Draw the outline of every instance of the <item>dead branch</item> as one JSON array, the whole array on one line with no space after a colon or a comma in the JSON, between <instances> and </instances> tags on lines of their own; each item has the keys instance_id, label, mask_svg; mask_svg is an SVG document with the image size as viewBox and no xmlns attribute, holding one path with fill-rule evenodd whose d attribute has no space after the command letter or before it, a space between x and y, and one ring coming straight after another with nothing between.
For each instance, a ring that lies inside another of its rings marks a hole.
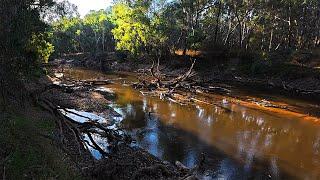
<instances>
[{"instance_id":1,"label":"dead branch","mask_svg":"<svg viewBox=\"0 0 320 180\"><path fill-rule=\"evenodd\" d=\"M3 178L1 179L6 180L6 167L4 165L3 170Z\"/></svg>"},{"instance_id":2,"label":"dead branch","mask_svg":"<svg viewBox=\"0 0 320 180\"><path fill-rule=\"evenodd\" d=\"M189 59L192 61L192 64L189 69L185 74L181 75L178 77L168 82L167 86L173 87L178 86L176 85L184 81L188 78L189 78L191 74L193 69L196 62L196 60Z\"/></svg>"},{"instance_id":3,"label":"dead branch","mask_svg":"<svg viewBox=\"0 0 320 180\"><path fill-rule=\"evenodd\" d=\"M164 88L168 89L169 94L177 88L180 87L182 82L186 81L192 74L192 71L196 62L196 60L189 59L193 62L192 63L189 69L183 74L171 80L167 81L163 81L159 76L161 73L159 69L159 56L158 61L157 72L155 72L155 64L156 64L154 60L151 62L153 62L151 67L150 70L151 76L156 80L149 82L149 83L144 80L141 82L143 86L149 89L152 89L149 87L152 87L154 89Z\"/></svg>"},{"instance_id":4,"label":"dead branch","mask_svg":"<svg viewBox=\"0 0 320 180\"><path fill-rule=\"evenodd\" d=\"M61 136L62 138L67 129L73 136L78 145L79 152L81 153L81 149L87 146L92 147L98 151L104 156L106 156L109 154L106 152L97 144L92 136L94 134L99 135L104 138L105 138L108 143L109 148L116 147L119 142L129 143L129 139L124 133L120 134L118 130L109 129L100 123L90 118L69 110L65 108L62 108L49 100L41 97L38 101L38 105L42 107L46 110L50 112L57 117L57 124L59 127ZM86 122L78 122L66 116L63 112L71 113L77 116L87 119ZM91 143L91 144L83 138L83 134L87 135Z\"/></svg>"},{"instance_id":5,"label":"dead branch","mask_svg":"<svg viewBox=\"0 0 320 180\"><path fill-rule=\"evenodd\" d=\"M150 69L150 72L152 76L156 79L156 84L158 88L162 86L161 80L160 77L159 78L155 72L155 62L154 60ZM159 74L159 71L158 72Z\"/></svg>"},{"instance_id":6,"label":"dead branch","mask_svg":"<svg viewBox=\"0 0 320 180\"><path fill-rule=\"evenodd\" d=\"M101 155L102 154L103 156L107 156L107 154L94 140L91 134L89 133L87 133L87 135L89 138L91 142L95 148L95 149L99 151Z\"/></svg>"},{"instance_id":7,"label":"dead branch","mask_svg":"<svg viewBox=\"0 0 320 180\"><path fill-rule=\"evenodd\" d=\"M174 98L173 94L177 88L182 87L187 89L187 85L185 85L186 80L192 76L193 74L193 69L195 65L196 61L196 60L190 57L191 65L187 71L177 77L170 80L163 80L162 76L163 77L167 77L169 76L162 75L159 69L161 56L159 54L157 62L157 66L156 67L156 63L153 59L152 61L152 65L149 70L150 74L153 79L149 80L147 79L149 78L139 78L140 82L136 84L132 85L137 89L147 89L150 91L161 90L159 91L160 95L160 98L163 99L165 98L178 103ZM189 89L191 89L191 84L189 84Z\"/></svg>"},{"instance_id":8,"label":"dead branch","mask_svg":"<svg viewBox=\"0 0 320 180\"><path fill-rule=\"evenodd\" d=\"M81 80L78 82L85 83L91 85L106 85L112 83L108 80Z\"/></svg>"}]
</instances>

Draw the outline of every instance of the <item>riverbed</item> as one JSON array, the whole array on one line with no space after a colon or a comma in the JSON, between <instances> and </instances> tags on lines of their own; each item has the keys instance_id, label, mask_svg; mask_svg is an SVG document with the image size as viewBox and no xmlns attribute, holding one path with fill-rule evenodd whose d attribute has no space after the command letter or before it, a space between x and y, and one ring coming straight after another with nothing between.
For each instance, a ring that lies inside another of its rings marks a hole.
<instances>
[{"instance_id":1,"label":"riverbed","mask_svg":"<svg viewBox=\"0 0 320 180\"><path fill-rule=\"evenodd\" d=\"M306 179L320 179L320 121L319 117L320 107L316 102L294 99L272 93L262 92L226 84L222 85L229 90L222 93L198 93L196 97L212 103L195 103L191 105L183 105L166 100L162 100L157 96L145 92L141 92L131 87L132 83L137 81L135 74L129 73L107 74L85 69L72 69L65 71L65 75L79 80L98 79L110 79L113 83L101 86L115 95L111 100L110 106L121 115L121 126L137 140L133 145L141 147L162 160L174 163L178 161L191 168L197 165L201 158L205 157L206 169L203 173L203 179L223 178L228 179L246 179L250 178L259 179L285 179L289 178ZM269 106L276 103L277 107Z\"/></svg>"}]
</instances>

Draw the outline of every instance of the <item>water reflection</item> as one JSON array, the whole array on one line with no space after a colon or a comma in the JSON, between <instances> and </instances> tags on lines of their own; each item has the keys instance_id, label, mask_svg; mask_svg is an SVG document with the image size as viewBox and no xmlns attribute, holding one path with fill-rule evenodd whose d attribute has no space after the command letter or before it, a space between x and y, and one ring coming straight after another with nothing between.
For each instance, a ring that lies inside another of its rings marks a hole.
<instances>
[{"instance_id":1,"label":"water reflection","mask_svg":"<svg viewBox=\"0 0 320 180\"><path fill-rule=\"evenodd\" d=\"M146 148L149 152L162 159L174 162L177 160L190 167L194 166L198 161L201 153L204 152L210 156L215 158L218 153L221 160L219 169L215 164L214 172L219 172L218 175L225 177L240 177L239 174L250 177L257 172L257 169L262 168L265 174L273 178L279 177L285 172L291 175L299 177L309 177L319 176L319 155L318 150L320 138L318 132L320 128L319 126L310 122L303 122L299 119L289 118L282 116L270 114L231 103L226 99L220 100L223 107L231 109L231 112L226 112L221 107L205 105L189 106L183 106L151 97L146 97L130 88L117 85L109 85L117 94L119 98L114 102L119 109L124 117L123 125L130 130L141 129L135 131L139 146ZM222 157L220 151L233 158ZM229 168L228 172L225 167Z\"/></svg>"},{"instance_id":2,"label":"water reflection","mask_svg":"<svg viewBox=\"0 0 320 180\"><path fill-rule=\"evenodd\" d=\"M172 162L179 161L190 167L194 166L199 160L201 153L205 152L211 170L203 174L204 178L212 177L216 178L237 179L253 178L257 179L274 178L320 179L320 127L318 123L311 121L304 121L304 117L292 116L285 114L263 111L242 106L221 95L212 95L211 97L219 106L208 105L184 106L161 100L157 97L151 97L145 96L127 86L122 86L118 84L112 84L105 87L112 89L118 96L112 105L123 117L122 125L130 131L136 137L138 145L143 147L159 158ZM273 95L271 99L281 99ZM224 107L231 110L226 112ZM265 94L262 98L269 98Z\"/></svg>"}]
</instances>

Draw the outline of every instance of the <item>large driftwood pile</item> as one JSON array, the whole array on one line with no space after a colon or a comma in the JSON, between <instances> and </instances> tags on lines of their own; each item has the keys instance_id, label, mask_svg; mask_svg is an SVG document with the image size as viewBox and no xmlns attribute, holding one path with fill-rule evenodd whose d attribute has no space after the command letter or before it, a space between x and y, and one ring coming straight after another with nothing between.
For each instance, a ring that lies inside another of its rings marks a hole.
<instances>
[{"instance_id":1,"label":"large driftwood pile","mask_svg":"<svg viewBox=\"0 0 320 180\"><path fill-rule=\"evenodd\" d=\"M160 71L159 68L159 64L160 66L159 59L161 58L158 58L157 65L155 61L154 60L152 65L148 71L143 71L139 79L141 81L135 84L134 83L134 87L138 89L146 89L150 91L157 91L161 92L160 94L161 98L172 98L173 93L179 88L181 87L185 87L186 85L185 84L186 80L194 75L193 69L195 65L196 61L195 59L190 59L191 63L191 65L188 70L184 73L176 77L171 79L167 79L167 76Z\"/></svg>"},{"instance_id":2,"label":"large driftwood pile","mask_svg":"<svg viewBox=\"0 0 320 180\"><path fill-rule=\"evenodd\" d=\"M151 67L147 71L145 70L141 71L139 78L139 82L132 86L137 89L146 90L150 92L153 92L160 96L161 99L166 99L173 102L183 105L187 104L191 104L195 102L200 103L215 105L221 107L221 106L215 103L211 103L198 99L194 95L197 93L207 93L212 92L226 94L230 93L230 90L225 88L221 87L206 86L204 82L198 82L191 79L196 73L193 70L197 59L190 58L191 64L189 68L183 73L174 77L165 74L159 71L159 57L157 63L154 60ZM189 95L182 95L181 92L191 92L191 96ZM145 91L143 94L147 94ZM224 107L221 108L225 109Z\"/></svg>"}]
</instances>

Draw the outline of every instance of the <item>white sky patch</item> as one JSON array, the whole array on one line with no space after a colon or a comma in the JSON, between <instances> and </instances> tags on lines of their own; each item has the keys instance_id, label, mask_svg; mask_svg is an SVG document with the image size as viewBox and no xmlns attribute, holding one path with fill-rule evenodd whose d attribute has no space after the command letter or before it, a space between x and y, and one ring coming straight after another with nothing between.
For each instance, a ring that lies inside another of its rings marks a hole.
<instances>
[{"instance_id":1,"label":"white sky patch","mask_svg":"<svg viewBox=\"0 0 320 180\"><path fill-rule=\"evenodd\" d=\"M96 10L105 9L111 5L112 1L113 0L70 0L68 1L78 6L78 10L81 16L82 17L83 17L91 10Z\"/></svg>"}]
</instances>

